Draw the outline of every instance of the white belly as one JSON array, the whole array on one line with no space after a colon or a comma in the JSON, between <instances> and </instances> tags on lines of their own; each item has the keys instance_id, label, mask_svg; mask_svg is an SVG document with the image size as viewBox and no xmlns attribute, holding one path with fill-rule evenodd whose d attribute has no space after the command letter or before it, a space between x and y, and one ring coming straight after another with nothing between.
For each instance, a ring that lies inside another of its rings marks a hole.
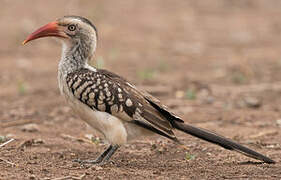
<instances>
[{"instance_id":1,"label":"white belly","mask_svg":"<svg viewBox=\"0 0 281 180\"><path fill-rule=\"evenodd\" d=\"M64 94L68 103L72 108L75 113L76 114L84 121L93 128L105 136L105 139L111 144L120 144L118 145L125 144L127 141L127 132L122 121L122 120L119 119L113 116L108 113L99 111L92 109L77 99L69 92L70 93Z\"/></svg>"}]
</instances>

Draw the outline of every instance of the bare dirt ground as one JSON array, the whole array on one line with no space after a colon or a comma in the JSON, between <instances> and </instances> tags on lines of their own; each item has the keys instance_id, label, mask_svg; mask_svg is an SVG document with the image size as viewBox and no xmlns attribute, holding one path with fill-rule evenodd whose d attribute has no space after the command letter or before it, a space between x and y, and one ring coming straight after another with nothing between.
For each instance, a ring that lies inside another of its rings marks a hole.
<instances>
[{"instance_id":1,"label":"bare dirt ground","mask_svg":"<svg viewBox=\"0 0 281 180\"><path fill-rule=\"evenodd\" d=\"M85 1L64 0L60 1L16 1L2 0L0 8L0 56L1 60L0 71L0 145L4 142L3 137L15 138L14 141L0 148L0 179L157 179L281 179L281 106L280 102L281 88L281 2L276 0L208 0L204 1L190 0L175 1L169 0L161 0ZM99 43L94 65L111 70L125 77L140 88L145 89L160 99L188 123L214 131L239 142L274 159L278 163L271 165L260 163L237 153L228 151L182 133L177 133L181 141L187 146L188 150L178 147L167 139L157 136L147 139L141 139L122 147L113 157L111 163L101 167L96 166L90 167L81 166L71 160L78 158L83 159L94 158L107 147L102 138L98 139L99 135L78 119L60 96L56 81L58 61L60 57L60 44L51 39L38 40L23 47L21 43L27 35L42 25L57 18L69 14L81 15L93 20L99 31Z\"/></svg>"}]
</instances>

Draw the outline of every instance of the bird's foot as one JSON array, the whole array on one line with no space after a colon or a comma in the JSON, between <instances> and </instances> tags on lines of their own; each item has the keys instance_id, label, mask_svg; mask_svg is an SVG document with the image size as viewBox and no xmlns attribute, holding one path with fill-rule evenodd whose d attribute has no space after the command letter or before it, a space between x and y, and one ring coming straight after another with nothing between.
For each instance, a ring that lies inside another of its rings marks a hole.
<instances>
[{"instance_id":1,"label":"bird's foot","mask_svg":"<svg viewBox=\"0 0 281 180\"><path fill-rule=\"evenodd\" d=\"M77 159L73 160L73 162L77 162L82 165L84 166L88 164L100 166L102 166L106 164L112 162L110 161L102 161L98 159L90 160L86 160Z\"/></svg>"},{"instance_id":2,"label":"bird's foot","mask_svg":"<svg viewBox=\"0 0 281 180\"><path fill-rule=\"evenodd\" d=\"M102 161L98 159L90 160L86 160L76 159L74 160L73 161L73 162L77 162L81 164L98 164L102 162Z\"/></svg>"},{"instance_id":3,"label":"bird's foot","mask_svg":"<svg viewBox=\"0 0 281 180\"><path fill-rule=\"evenodd\" d=\"M111 145L99 156L98 157L98 158L94 160L83 160L77 159L73 160L73 162L77 162L83 165L88 164L92 164L101 166L107 163L108 163L110 158L119 147L119 145Z\"/></svg>"}]
</instances>

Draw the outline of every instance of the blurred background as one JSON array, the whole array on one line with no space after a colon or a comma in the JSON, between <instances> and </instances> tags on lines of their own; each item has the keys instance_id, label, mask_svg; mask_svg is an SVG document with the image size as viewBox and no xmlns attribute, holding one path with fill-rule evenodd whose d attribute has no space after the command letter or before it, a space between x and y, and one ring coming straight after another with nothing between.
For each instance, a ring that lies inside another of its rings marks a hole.
<instances>
[{"instance_id":1,"label":"blurred background","mask_svg":"<svg viewBox=\"0 0 281 180\"><path fill-rule=\"evenodd\" d=\"M86 0L34 1L28 0L20 1L0 0L0 61L0 124L0 134L2 138L9 137L19 139L5 155L10 158L24 157L24 162L18 161L21 165L25 164L31 156L39 152L56 152L67 153L62 148L83 153L83 148L87 149L89 145L82 145L77 142L67 141L62 134L77 138L81 137L86 138L84 134L95 134L75 117L59 93L57 85L57 66L61 52L61 45L51 38L37 40L24 46L20 44L31 33L43 25L65 15L78 15L86 17L97 26L99 37L97 53L91 64L97 67L107 69L127 78L133 84L152 93L188 122L220 133L245 144L259 144L252 147L278 160L280 153L281 103L280 105L281 85L281 0L182 0L178 1L168 0L130 0L114 1L104 0L100 1ZM215 147L193 138L180 135L181 139L188 145L197 158L200 154L195 148L206 146L211 155L195 162L189 164L195 173L207 168L214 168L211 159L229 159L234 161L245 158L241 156L237 157L230 153L221 155ZM38 145L20 154L15 153L20 143L34 138L42 140L44 145ZM251 165L248 169L249 174L277 174L276 168L257 172ZM173 146L171 142L161 139L162 145L158 144L159 136L152 140L158 146ZM20 172L20 169L6 169L1 176ZM213 177L220 178L218 173L209 170L203 177ZM170 171L161 173L170 173L176 177L188 176L185 171L177 175ZM223 167L227 166L231 173L232 169L231 164L215 164ZM128 160L123 151L118 154L124 161ZM58 166L53 165L47 170L53 173ZM142 173L147 173L151 177L155 176L144 168ZM186 162L177 164L174 168L181 168ZM100 149L91 149L91 153L97 153ZM180 152L174 152L175 157L181 157ZM52 157L46 157L46 161L52 162ZM144 149L151 145L143 143ZM208 165L200 164L202 160ZM137 143L132 146L142 146ZM207 153L201 152L203 157ZM133 169L139 169L137 165Z\"/></svg>"}]
</instances>

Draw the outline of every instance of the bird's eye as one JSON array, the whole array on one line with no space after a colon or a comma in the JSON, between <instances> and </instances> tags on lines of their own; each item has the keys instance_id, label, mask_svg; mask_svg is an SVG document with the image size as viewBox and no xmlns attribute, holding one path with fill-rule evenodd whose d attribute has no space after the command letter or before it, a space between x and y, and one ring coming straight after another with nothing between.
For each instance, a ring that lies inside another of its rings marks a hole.
<instances>
[{"instance_id":1,"label":"bird's eye","mask_svg":"<svg viewBox=\"0 0 281 180\"><path fill-rule=\"evenodd\" d=\"M76 30L76 26L72 24L68 26L68 30L71 31L75 31Z\"/></svg>"}]
</instances>

